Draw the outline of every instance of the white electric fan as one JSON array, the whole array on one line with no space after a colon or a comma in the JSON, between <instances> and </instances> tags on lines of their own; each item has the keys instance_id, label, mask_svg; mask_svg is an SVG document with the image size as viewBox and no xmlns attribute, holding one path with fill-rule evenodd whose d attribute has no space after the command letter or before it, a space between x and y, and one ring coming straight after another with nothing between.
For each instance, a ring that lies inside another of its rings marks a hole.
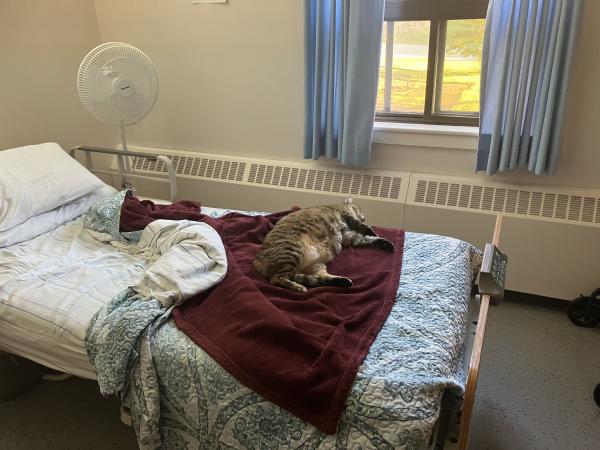
<instances>
[{"instance_id":1,"label":"white electric fan","mask_svg":"<svg viewBox=\"0 0 600 450\"><path fill-rule=\"evenodd\" d=\"M139 122L150 112L156 100L158 92L158 79L155 67L149 57L136 47L120 42L106 42L91 50L82 61L79 68L77 78L77 87L80 99L85 108L96 118L106 124L120 127L123 150L127 151L125 127Z\"/></svg>"}]
</instances>

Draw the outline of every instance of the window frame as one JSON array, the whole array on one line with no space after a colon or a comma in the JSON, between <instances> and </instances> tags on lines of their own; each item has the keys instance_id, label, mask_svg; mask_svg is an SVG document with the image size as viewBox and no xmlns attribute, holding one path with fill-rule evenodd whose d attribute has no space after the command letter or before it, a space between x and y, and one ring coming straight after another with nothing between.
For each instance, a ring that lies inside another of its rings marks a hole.
<instances>
[{"instance_id":1,"label":"window frame","mask_svg":"<svg viewBox=\"0 0 600 450\"><path fill-rule=\"evenodd\" d=\"M457 20L480 19L485 18L485 11L487 7L487 0L463 0L463 6L469 6L464 9L458 8L450 9L445 13L444 7L450 6L443 0L421 0L417 8L412 0L386 0L386 14L385 21L387 25L386 46L386 66L384 74L384 109L389 108L389 98L391 94L392 65L393 43L394 22L419 20L428 21L430 26L424 113L414 113L383 111L376 111L375 120L389 122L420 123L442 125L479 126L479 115L465 114L454 112L440 112L443 82L443 73L446 49L447 27L447 20Z\"/></svg>"}]
</instances>

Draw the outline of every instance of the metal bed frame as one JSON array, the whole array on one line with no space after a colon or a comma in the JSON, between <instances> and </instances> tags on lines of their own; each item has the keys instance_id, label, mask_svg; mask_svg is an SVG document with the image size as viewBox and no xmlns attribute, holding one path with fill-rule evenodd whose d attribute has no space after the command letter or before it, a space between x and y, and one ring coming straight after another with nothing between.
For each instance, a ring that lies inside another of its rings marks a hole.
<instances>
[{"instance_id":1,"label":"metal bed frame","mask_svg":"<svg viewBox=\"0 0 600 450\"><path fill-rule=\"evenodd\" d=\"M479 276L479 294L472 296L474 306L472 321L476 326L474 333L469 329L467 335L465 358L469 358L467 380L464 396L447 389L442 399L440 415L432 433L428 448L432 450L442 450L449 441L460 450L467 450L472 415L474 406L487 317L490 304L497 305L503 298L504 271L498 281L493 265L497 254L503 256L498 250L502 224L502 215L497 215L492 242L486 245L482 267ZM74 158L77 151L84 152L88 169L94 173L120 177L120 183L123 188L134 189L129 182L129 178L162 182L170 184L170 199L173 203L177 197L177 188L176 173L171 161L167 156L154 154L85 146L77 146L70 149L69 153ZM142 158L152 161L161 161L165 165L166 177L139 175L131 168L129 157ZM91 153L116 156L119 171L94 169ZM126 409L121 408L121 419L126 425L131 425L131 417Z\"/></svg>"},{"instance_id":2,"label":"metal bed frame","mask_svg":"<svg viewBox=\"0 0 600 450\"><path fill-rule=\"evenodd\" d=\"M74 158L77 151L85 152L86 166L90 171L98 174L111 175L120 175L121 187L134 190L133 186L130 184L128 178L169 183L170 187L170 201L174 202L178 194L177 189L176 172L170 158L164 155L160 155L140 152L135 152L124 150L108 149L99 147L81 146L77 146L69 149L69 154ZM166 178L158 176L149 176L136 174L131 165L129 158L142 158L154 162L162 162L166 169L167 174ZM111 155L115 156L119 167L119 171L95 169L93 164L92 153Z\"/></svg>"},{"instance_id":3,"label":"metal bed frame","mask_svg":"<svg viewBox=\"0 0 600 450\"><path fill-rule=\"evenodd\" d=\"M498 252L503 216L498 214L496 219L492 242L486 245L477 288L478 294L472 296L472 309L470 320L476 327L473 333L469 327L465 344L465 361L468 365L467 380L464 395L459 395L454 391L446 390L442 399L440 414L430 440L429 450L443 450L449 441L453 449L468 450L469 435L478 381L480 364L488 313L490 305L498 305L504 297L504 273L501 274L501 279L495 280L494 255ZM503 262L505 270L506 256L499 254L504 258Z\"/></svg>"}]
</instances>

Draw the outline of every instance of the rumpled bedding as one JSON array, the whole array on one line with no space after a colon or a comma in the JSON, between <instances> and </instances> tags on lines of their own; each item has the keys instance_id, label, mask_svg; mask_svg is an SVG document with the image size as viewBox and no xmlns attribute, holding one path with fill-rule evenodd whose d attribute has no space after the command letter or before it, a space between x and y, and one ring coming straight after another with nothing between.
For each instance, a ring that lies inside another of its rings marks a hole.
<instances>
[{"instance_id":1,"label":"rumpled bedding","mask_svg":"<svg viewBox=\"0 0 600 450\"><path fill-rule=\"evenodd\" d=\"M123 244L119 239L113 243L121 250L144 256L148 266L139 281L116 296L95 315L86 333L86 349L97 375L100 392L104 395L127 393L132 370L134 366L144 374L145 392L144 401L145 421L139 425L140 434L159 443L161 438L157 434L160 411L158 392L158 381L153 361L152 342L157 331L169 318L174 307L195 295L213 287L224 278L227 270L227 260L223 244L217 232L207 224L185 220L176 221L160 219L154 221L144 228L136 243ZM108 231L111 224L117 223L112 216L117 209L114 204L123 201L123 195L119 194L96 204L84 222L89 226L104 223L95 229L99 234ZM111 241L118 230L103 237Z\"/></svg>"},{"instance_id":2,"label":"rumpled bedding","mask_svg":"<svg viewBox=\"0 0 600 450\"><path fill-rule=\"evenodd\" d=\"M425 449L439 413L441 399L445 388L463 391L465 380L462 354L467 325L469 298L473 277L481 261L480 252L467 243L451 238L406 232L401 280L391 312L358 371L335 435L327 435L266 400L238 382L180 330L169 316L170 302L162 303L132 289L118 296L100 312L89 331L88 351L96 363L96 370L105 372L108 391L118 392L125 406L130 408L140 448L271 448L302 448L311 449L342 448L389 449L398 448ZM216 217L229 211L203 208L201 212ZM123 248L132 246L126 238L111 238ZM121 334L127 343L117 346Z\"/></svg>"},{"instance_id":3,"label":"rumpled bedding","mask_svg":"<svg viewBox=\"0 0 600 450\"><path fill-rule=\"evenodd\" d=\"M178 201L174 203L164 205L160 204L156 204L150 200L141 200L132 195L130 191L126 192L120 211L119 227L121 232L130 232L142 230L148 225L154 221L159 219L174 220L186 220L201 221L202 217L200 203L193 201Z\"/></svg>"}]
</instances>

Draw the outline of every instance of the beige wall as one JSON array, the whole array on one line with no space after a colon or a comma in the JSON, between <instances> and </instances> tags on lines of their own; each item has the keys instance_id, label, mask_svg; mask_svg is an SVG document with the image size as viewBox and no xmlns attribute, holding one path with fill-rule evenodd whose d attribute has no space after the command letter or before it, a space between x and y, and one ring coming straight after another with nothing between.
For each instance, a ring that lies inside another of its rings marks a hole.
<instances>
[{"instance_id":1,"label":"beige wall","mask_svg":"<svg viewBox=\"0 0 600 450\"><path fill-rule=\"evenodd\" d=\"M48 141L58 142L65 148L80 144L102 145L112 142L110 129L94 120L81 106L76 92L76 76L79 64L88 51L100 42L100 38L93 0L0 0L0 149L8 148Z\"/></svg>"},{"instance_id":2,"label":"beige wall","mask_svg":"<svg viewBox=\"0 0 600 450\"><path fill-rule=\"evenodd\" d=\"M75 76L79 63L88 50L102 41L121 40L143 48L155 62L160 76L160 94L155 108L145 120L129 129L130 143L141 145L298 161L302 155L303 105L303 2L299 0L231 0L225 5L193 5L188 0L64 0L42 1L1 0L0 5L0 61L4 62L0 76L0 149L44 141L57 141L66 147L81 143L110 145L116 141L116 131L99 123L81 108L75 88ZM596 82L600 77L600 29L594 25L594 17L600 17L600 2L587 0L574 64L564 141L563 155L556 177L534 177L522 172L499 177L508 180L600 188L600 90ZM376 144L373 150L372 167L473 176L474 152Z\"/></svg>"},{"instance_id":3,"label":"beige wall","mask_svg":"<svg viewBox=\"0 0 600 450\"><path fill-rule=\"evenodd\" d=\"M150 116L130 131L131 142L140 145L289 160L302 158L303 100L303 5L302 0L231 0L225 5L192 5L190 0L95 0L102 40L122 40L138 46L148 53L157 66L161 83L159 100ZM600 30L593 19L600 16L600 1L586 0L580 39L574 64L571 93L566 124L563 155L557 176L551 177L535 177L523 172L495 178L538 183L600 188L600 87ZM473 176L475 153L471 151L405 147L392 145L374 145L372 167Z\"/></svg>"},{"instance_id":4,"label":"beige wall","mask_svg":"<svg viewBox=\"0 0 600 450\"><path fill-rule=\"evenodd\" d=\"M96 6L102 39L124 41L136 46L146 52L156 65L160 80L159 97L154 109L144 121L129 130L130 142L139 145L205 151L228 154L296 159L300 157L303 127L303 65L302 0L232 0L226 5L192 5L191 0L98 0Z\"/></svg>"}]
</instances>

